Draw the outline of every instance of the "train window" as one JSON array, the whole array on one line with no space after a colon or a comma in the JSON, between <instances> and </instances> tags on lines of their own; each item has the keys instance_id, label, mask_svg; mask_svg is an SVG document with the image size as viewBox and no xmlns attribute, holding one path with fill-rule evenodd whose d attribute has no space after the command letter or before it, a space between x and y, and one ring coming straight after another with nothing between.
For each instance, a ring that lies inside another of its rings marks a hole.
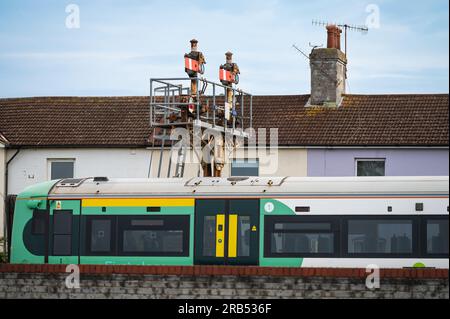
<instances>
[{"instance_id":1,"label":"train window","mask_svg":"<svg viewBox=\"0 0 450 319\"><path fill-rule=\"evenodd\" d=\"M119 216L119 229L118 240L119 254L129 256L189 256L189 240L190 216Z\"/></svg>"},{"instance_id":2,"label":"train window","mask_svg":"<svg viewBox=\"0 0 450 319\"><path fill-rule=\"evenodd\" d=\"M426 229L426 240L427 254L444 254L448 255L449 251L449 223L448 219L435 219L431 220L427 220Z\"/></svg>"},{"instance_id":3,"label":"train window","mask_svg":"<svg viewBox=\"0 0 450 319\"><path fill-rule=\"evenodd\" d=\"M183 253L183 230L125 230L123 234L123 252L146 253Z\"/></svg>"},{"instance_id":4,"label":"train window","mask_svg":"<svg viewBox=\"0 0 450 319\"><path fill-rule=\"evenodd\" d=\"M96 252L107 252L111 251L111 226L112 222L108 219L99 219L95 220L92 220L91 229L91 236L90 251L95 253Z\"/></svg>"},{"instance_id":5,"label":"train window","mask_svg":"<svg viewBox=\"0 0 450 319\"><path fill-rule=\"evenodd\" d=\"M266 257L300 257L305 256L316 257L333 255L337 253L337 243L338 245L337 233L334 226L334 221L320 217L305 218L304 216L267 216L265 220L266 225L265 238L265 253Z\"/></svg>"},{"instance_id":6,"label":"train window","mask_svg":"<svg viewBox=\"0 0 450 319\"><path fill-rule=\"evenodd\" d=\"M278 254L290 254L329 253L333 253L334 239L334 235L332 234L297 233L272 233L271 253Z\"/></svg>"},{"instance_id":7,"label":"train window","mask_svg":"<svg viewBox=\"0 0 450 319\"><path fill-rule=\"evenodd\" d=\"M366 219L358 220L354 219L348 221L348 253L353 254L412 254L413 250L413 221L404 219L400 220L374 220Z\"/></svg>"},{"instance_id":8,"label":"train window","mask_svg":"<svg viewBox=\"0 0 450 319\"><path fill-rule=\"evenodd\" d=\"M203 238L203 242L202 244L203 250L202 255L205 256L212 257L216 256L216 217L214 216L204 216Z\"/></svg>"},{"instance_id":9,"label":"train window","mask_svg":"<svg viewBox=\"0 0 450 319\"><path fill-rule=\"evenodd\" d=\"M250 248L251 226L251 221L250 216L238 216L238 236L237 241L238 245L237 254L238 257L246 257L250 256Z\"/></svg>"},{"instance_id":10,"label":"train window","mask_svg":"<svg viewBox=\"0 0 450 319\"><path fill-rule=\"evenodd\" d=\"M53 255L58 256L67 256L71 255L72 249L72 211L54 211L53 220Z\"/></svg>"},{"instance_id":11,"label":"train window","mask_svg":"<svg viewBox=\"0 0 450 319\"><path fill-rule=\"evenodd\" d=\"M32 234L35 235L41 235L45 234L46 230L46 222L47 220L46 215L46 211L44 210L34 210L33 212L32 227Z\"/></svg>"},{"instance_id":12,"label":"train window","mask_svg":"<svg viewBox=\"0 0 450 319\"><path fill-rule=\"evenodd\" d=\"M116 216L87 216L86 229L86 251L88 255L96 255L100 256L111 255L115 255L116 243L115 238L115 234Z\"/></svg>"}]
</instances>

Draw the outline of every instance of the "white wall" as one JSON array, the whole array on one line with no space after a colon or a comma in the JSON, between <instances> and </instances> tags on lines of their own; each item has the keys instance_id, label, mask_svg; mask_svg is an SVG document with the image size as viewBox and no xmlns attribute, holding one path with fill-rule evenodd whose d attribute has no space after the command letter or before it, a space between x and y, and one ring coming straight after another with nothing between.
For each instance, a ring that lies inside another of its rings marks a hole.
<instances>
[{"instance_id":1,"label":"white wall","mask_svg":"<svg viewBox=\"0 0 450 319\"><path fill-rule=\"evenodd\" d=\"M144 149L86 149L65 148L61 149L22 149L9 166L8 194L17 194L22 191L25 187L44 181L50 180L50 173L48 163L49 159L75 159L74 172L75 177L107 176L110 177L147 177L150 155L149 151ZM9 157L14 154L15 150L8 150Z\"/></svg>"},{"instance_id":2,"label":"white wall","mask_svg":"<svg viewBox=\"0 0 450 319\"><path fill-rule=\"evenodd\" d=\"M3 144L0 141L0 238L4 236L4 213L5 187L5 183L4 179L5 175L5 158L6 152ZM0 251L4 250L3 249L3 246L1 244Z\"/></svg>"},{"instance_id":3,"label":"white wall","mask_svg":"<svg viewBox=\"0 0 450 319\"><path fill-rule=\"evenodd\" d=\"M117 148L103 149L93 149L61 148L59 149L22 149L9 166L8 194L17 194L30 185L49 180L50 176L48 163L49 159L75 159L74 171L75 177L105 176L115 178L125 177L132 178L147 178L150 161L151 150L143 149L121 149ZM307 170L307 151L303 149L280 149L277 156L271 158L273 166L260 163L260 176L306 176ZM193 177L198 175L198 166L194 164L186 164L184 177ZM160 152L154 150L151 177L157 177L158 165ZM169 151L164 153L164 165L162 166L161 177L167 177ZM223 176L229 176L230 164L224 167ZM16 150L8 150L8 158L14 154ZM244 158L245 154L237 154L236 158ZM174 173L175 165L172 165L171 178ZM256 155L261 158L261 162L264 162L264 156ZM252 154L251 158L256 158Z\"/></svg>"}]
</instances>

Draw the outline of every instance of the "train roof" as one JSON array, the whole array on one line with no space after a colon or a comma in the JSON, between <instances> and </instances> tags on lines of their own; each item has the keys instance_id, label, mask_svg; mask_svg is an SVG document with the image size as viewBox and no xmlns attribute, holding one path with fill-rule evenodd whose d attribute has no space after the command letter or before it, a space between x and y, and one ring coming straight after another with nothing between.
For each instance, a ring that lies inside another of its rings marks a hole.
<instances>
[{"instance_id":1,"label":"train roof","mask_svg":"<svg viewBox=\"0 0 450 319\"><path fill-rule=\"evenodd\" d=\"M202 178L180 179L176 178L164 179L113 179L103 178L67 179L56 182L48 194L52 196L82 195L93 196L123 195L152 196L158 195L183 196L189 196L205 194L229 194L235 196L249 194L256 196L272 194L276 195L297 194L329 194L333 195L352 194L366 194L370 195L387 194L412 195L416 194L425 195L449 195L449 176L441 177L258 177Z\"/></svg>"}]
</instances>

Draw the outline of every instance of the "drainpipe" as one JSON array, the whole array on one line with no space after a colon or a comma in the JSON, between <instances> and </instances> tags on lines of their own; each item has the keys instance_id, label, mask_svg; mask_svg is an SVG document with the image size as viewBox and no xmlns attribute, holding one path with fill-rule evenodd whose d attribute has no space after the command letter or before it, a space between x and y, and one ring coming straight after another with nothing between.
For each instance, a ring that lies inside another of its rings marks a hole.
<instances>
[{"instance_id":1,"label":"drainpipe","mask_svg":"<svg viewBox=\"0 0 450 319\"><path fill-rule=\"evenodd\" d=\"M8 259L8 263L10 259L9 249L10 247L10 243L9 241L7 228L8 222L6 210L7 205L8 191L8 175L9 165L16 157L20 152L21 148L17 149L13 156L6 162L5 173L5 188L4 186L5 191L4 206L5 208L3 213L4 223L4 244L3 251L7 253Z\"/></svg>"}]
</instances>

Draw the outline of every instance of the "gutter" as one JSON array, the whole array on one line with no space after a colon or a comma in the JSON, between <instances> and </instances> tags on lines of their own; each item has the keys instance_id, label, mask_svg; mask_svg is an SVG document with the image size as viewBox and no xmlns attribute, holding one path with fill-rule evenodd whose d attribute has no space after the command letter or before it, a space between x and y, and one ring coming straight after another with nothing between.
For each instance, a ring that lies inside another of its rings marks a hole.
<instances>
[{"instance_id":1,"label":"gutter","mask_svg":"<svg viewBox=\"0 0 450 319\"><path fill-rule=\"evenodd\" d=\"M8 223L8 216L6 212L8 193L8 175L9 165L17 156L20 152L21 148L17 149L13 156L6 162L5 173L5 188L4 186L5 191L4 206L5 208L3 213L4 225L3 224L4 230L4 241L3 246L4 244L3 251L9 254L7 254L8 258L8 263L10 260L10 256L9 252L10 246L10 241L8 237L8 231L7 227Z\"/></svg>"}]
</instances>

